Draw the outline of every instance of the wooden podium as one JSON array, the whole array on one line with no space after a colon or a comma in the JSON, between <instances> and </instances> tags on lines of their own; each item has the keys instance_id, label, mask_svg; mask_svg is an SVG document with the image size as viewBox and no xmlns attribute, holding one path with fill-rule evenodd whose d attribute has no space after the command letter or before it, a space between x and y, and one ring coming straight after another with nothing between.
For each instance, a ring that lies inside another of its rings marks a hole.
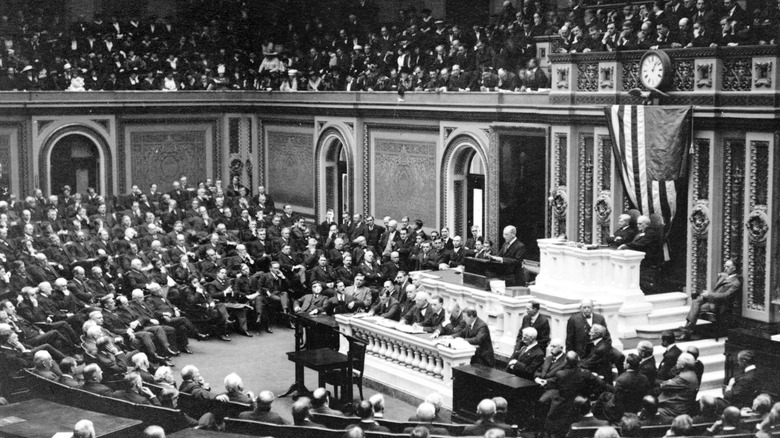
<instances>
[{"instance_id":1,"label":"wooden podium","mask_svg":"<svg viewBox=\"0 0 780 438\"><path fill-rule=\"evenodd\" d=\"M507 263L490 260L467 257L464 264L463 283L482 290L490 290L490 280L501 280L505 281L507 287L518 286L525 286L522 268L522 263L515 261Z\"/></svg>"}]
</instances>

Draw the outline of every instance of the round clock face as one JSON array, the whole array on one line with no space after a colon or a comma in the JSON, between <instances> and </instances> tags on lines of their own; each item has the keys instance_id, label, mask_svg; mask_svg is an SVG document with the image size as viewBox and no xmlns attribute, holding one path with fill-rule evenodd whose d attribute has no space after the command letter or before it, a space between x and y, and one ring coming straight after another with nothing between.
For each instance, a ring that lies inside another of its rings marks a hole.
<instances>
[{"instance_id":1,"label":"round clock face","mask_svg":"<svg viewBox=\"0 0 780 438\"><path fill-rule=\"evenodd\" d=\"M643 59L640 68L640 75L643 85L649 88L658 88L663 81L666 74L665 66L660 56L654 53L649 53Z\"/></svg>"}]
</instances>

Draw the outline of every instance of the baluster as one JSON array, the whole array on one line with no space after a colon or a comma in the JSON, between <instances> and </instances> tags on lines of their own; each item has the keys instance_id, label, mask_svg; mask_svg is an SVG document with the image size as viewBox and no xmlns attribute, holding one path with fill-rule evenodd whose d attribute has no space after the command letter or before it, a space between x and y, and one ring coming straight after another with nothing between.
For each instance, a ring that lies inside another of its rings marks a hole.
<instances>
[{"instance_id":1,"label":"baluster","mask_svg":"<svg viewBox=\"0 0 780 438\"><path fill-rule=\"evenodd\" d=\"M370 333L365 333L364 332L367 343L366 350L369 354L374 354L374 350L373 337Z\"/></svg>"},{"instance_id":2,"label":"baluster","mask_svg":"<svg viewBox=\"0 0 780 438\"><path fill-rule=\"evenodd\" d=\"M407 360L407 348L405 345L401 344L399 347L399 352L398 363L401 365L405 365Z\"/></svg>"},{"instance_id":3,"label":"baluster","mask_svg":"<svg viewBox=\"0 0 780 438\"><path fill-rule=\"evenodd\" d=\"M380 348L378 354L383 357L386 356L387 348L387 342L385 338L379 338Z\"/></svg>"},{"instance_id":4,"label":"baluster","mask_svg":"<svg viewBox=\"0 0 780 438\"><path fill-rule=\"evenodd\" d=\"M414 351L414 358L411 364L412 368L416 370L417 368L418 370L421 362L420 352L419 350L415 348Z\"/></svg>"},{"instance_id":5,"label":"baluster","mask_svg":"<svg viewBox=\"0 0 780 438\"><path fill-rule=\"evenodd\" d=\"M413 365L412 366L414 359L414 351L413 347L410 346L406 348L408 349L408 350L405 363L406 363L406 367L412 367Z\"/></svg>"},{"instance_id":6,"label":"baluster","mask_svg":"<svg viewBox=\"0 0 780 438\"><path fill-rule=\"evenodd\" d=\"M434 374L433 371L435 368L435 357L432 353L428 353L428 364L426 368L426 370L427 374L432 375Z\"/></svg>"},{"instance_id":7,"label":"baluster","mask_svg":"<svg viewBox=\"0 0 780 438\"><path fill-rule=\"evenodd\" d=\"M419 366L419 371L424 374L427 372L428 362L428 355L425 351L421 351L421 360Z\"/></svg>"},{"instance_id":8,"label":"baluster","mask_svg":"<svg viewBox=\"0 0 780 438\"><path fill-rule=\"evenodd\" d=\"M443 372L443 360L440 356L436 356L438 357L435 357L435 366L433 370L434 377L438 378L439 379L443 379L442 370Z\"/></svg>"},{"instance_id":9,"label":"baluster","mask_svg":"<svg viewBox=\"0 0 780 438\"><path fill-rule=\"evenodd\" d=\"M371 334L372 343L373 347L372 346L372 351L375 356L378 356L380 347L378 338L375 334Z\"/></svg>"},{"instance_id":10,"label":"baluster","mask_svg":"<svg viewBox=\"0 0 780 438\"><path fill-rule=\"evenodd\" d=\"M391 358L394 363L398 362L398 359L400 355L400 347L398 343L397 342L393 342L392 349L392 353Z\"/></svg>"}]
</instances>

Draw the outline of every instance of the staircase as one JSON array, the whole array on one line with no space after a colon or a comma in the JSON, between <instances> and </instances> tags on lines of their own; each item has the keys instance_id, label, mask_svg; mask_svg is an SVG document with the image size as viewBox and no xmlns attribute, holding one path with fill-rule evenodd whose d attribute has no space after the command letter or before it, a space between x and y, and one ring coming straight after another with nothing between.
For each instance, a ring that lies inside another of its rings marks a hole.
<instances>
[{"instance_id":1,"label":"staircase","mask_svg":"<svg viewBox=\"0 0 780 438\"><path fill-rule=\"evenodd\" d=\"M648 316L649 323L645 325L639 325L636 327L637 337L656 341L660 339L660 335L663 331L670 330L676 330L685 324L687 313L688 315L689 307L686 294L682 292L673 292L663 294L649 295L645 298L653 305L653 309ZM709 321L699 320L696 325L702 325L711 324Z\"/></svg>"}]
</instances>

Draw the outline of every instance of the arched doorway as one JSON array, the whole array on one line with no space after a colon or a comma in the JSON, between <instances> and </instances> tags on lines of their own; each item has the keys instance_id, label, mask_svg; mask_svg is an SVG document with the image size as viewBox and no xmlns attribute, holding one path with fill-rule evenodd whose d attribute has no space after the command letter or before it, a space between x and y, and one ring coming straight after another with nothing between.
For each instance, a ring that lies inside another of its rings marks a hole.
<instances>
[{"instance_id":1,"label":"arched doorway","mask_svg":"<svg viewBox=\"0 0 780 438\"><path fill-rule=\"evenodd\" d=\"M74 193L86 193L88 187L94 187L99 193L103 190L100 186L100 155L96 144L86 136L78 134L68 134L57 140L52 148L49 159L50 179L50 193L59 193L64 185L69 185Z\"/></svg>"},{"instance_id":2,"label":"arched doorway","mask_svg":"<svg viewBox=\"0 0 780 438\"><path fill-rule=\"evenodd\" d=\"M486 167L485 159L474 139L468 136L460 136L451 143L445 156L443 173L446 177L447 181L443 188L442 198L445 202L445 224L450 227L451 235L463 236L464 240L485 235L485 228L487 224ZM474 236L471 228L478 228L478 235Z\"/></svg>"},{"instance_id":3,"label":"arched doorway","mask_svg":"<svg viewBox=\"0 0 780 438\"><path fill-rule=\"evenodd\" d=\"M346 151L342 142L340 139L333 139L327 148L323 164L324 168L325 188L325 200L324 211L331 209L335 212L336 221L339 222L343 212L349 211L349 181Z\"/></svg>"}]
</instances>

